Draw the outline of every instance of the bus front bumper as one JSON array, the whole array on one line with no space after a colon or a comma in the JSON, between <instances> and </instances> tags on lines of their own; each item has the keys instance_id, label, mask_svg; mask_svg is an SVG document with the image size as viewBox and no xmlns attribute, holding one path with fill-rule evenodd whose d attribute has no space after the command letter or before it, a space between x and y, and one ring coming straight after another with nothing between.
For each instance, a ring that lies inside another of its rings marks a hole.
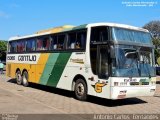
<instances>
[{"instance_id":1,"label":"bus front bumper","mask_svg":"<svg viewBox=\"0 0 160 120\"><path fill-rule=\"evenodd\" d=\"M111 87L111 99L122 99L135 97L146 96L153 96L155 92L156 88L156 84L155 86L135 86L121 87L115 86Z\"/></svg>"}]
</instances>

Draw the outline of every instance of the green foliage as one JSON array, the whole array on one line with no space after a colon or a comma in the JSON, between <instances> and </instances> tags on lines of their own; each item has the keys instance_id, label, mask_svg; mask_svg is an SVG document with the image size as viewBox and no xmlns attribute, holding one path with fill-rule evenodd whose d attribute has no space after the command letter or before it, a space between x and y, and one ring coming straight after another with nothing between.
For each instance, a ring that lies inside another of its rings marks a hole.
<instances>
[{"instance_id":1,"label":"green foliage","mask_svg":"<svg viewBox=\"0 0 160 120\"><path fill-rule=\"evenodd\" d=\"M154 45L155 45L155 50L154 51L155 55L155 59L157 63L157 60L160 56L160 39L154 39L152 40Z\"/></svg>"},{"instance_id":2,"label":"green foliage","mask_svg":"<svg viewBox=\"0 0 160 120\"><path fill-rule=\"evenodd\" d=\"M155 44L155 59L156 61L154 62L157 62L157 60L160 56L160 20L154 20L156 21L152 21L146 24L145 24L143 28L144 28L150 31L151 34L153 38L152 41L154 46ZM158 63L160 63L159 61Z\"/></svg>"},{"instance_id":3,"label":"green foliage","mask_svg":"<svg viewBox=\"0 0 160 120\"><path fill-rule=\"evenodd\" d=\"M5 41L0 41L0 51L4 51L3 52L7 50L7 42Z\"/></svg>"},{"instance_id":4,"label":"green foliage","mask_svg":"<svg viewBox=\"0 0 160 120\"><path fill-rule=\"evenodd\" d=\"M0 39L0 60L5 60L5 57L7 49L7 42L5 41L1 41Z\"/></svg>"},{"instance_id":5,"label":"green foliage","mask_svg":"<svg viewBox=\"0 0 160 120\"><path fill-rule=\"evenodd\" d=\"M148 22L150 23L145 24L143 28L144 28L150 31L153 37L156 38L160 38L160 20L155 20L153 21Z\"/></svg>"}]
</instances>

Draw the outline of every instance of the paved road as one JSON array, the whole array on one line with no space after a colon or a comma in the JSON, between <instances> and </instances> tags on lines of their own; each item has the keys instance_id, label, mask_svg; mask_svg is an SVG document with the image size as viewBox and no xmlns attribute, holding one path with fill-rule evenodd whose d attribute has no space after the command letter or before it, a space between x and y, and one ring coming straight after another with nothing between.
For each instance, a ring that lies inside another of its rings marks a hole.
<instances>
[{"instance_id":1,"label":"paved road","mask_svg":"<svg viewBox=\"0 0 160 120\"><path fill-rule=\"evenodd\" d=\"M0 114L6 113L15 114L69 114L113 114L117 113L122 114L134 114L138 113L147 114L147 113L154 114L160 114L160 82L157 83L157 89L154 97L141 97L128 99L120 100L108 100L90 96L87 102L77 101L79 100L74 99L72 92L52 88L33 84L29 87L24 87L16 84L15 81L9 78L4 75L0 75Z\"/></svg>"}]
</instances>

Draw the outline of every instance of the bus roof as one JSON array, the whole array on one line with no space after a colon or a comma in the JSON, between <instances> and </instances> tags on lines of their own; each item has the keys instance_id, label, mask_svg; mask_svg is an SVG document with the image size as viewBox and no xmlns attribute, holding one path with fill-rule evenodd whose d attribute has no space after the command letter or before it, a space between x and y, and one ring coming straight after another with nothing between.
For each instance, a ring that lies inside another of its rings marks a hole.
<instances>
[{"instance_id":1,"label":"bus roof","mask_svg":"<svg viewBox=\"0 0 160 120\"><path fill-rule=\"evenodd\" d=\"M23 36L19 36L11 37L9 40L9 41L22 39L36 37L44 35L47 35L55 33L59 33L61 32L74 30L83 29L96 26L105 26L116 27L128 29L139 31L145 32L149 32L148 30L141 28L133 26L122 24L113 23L109 23L103 22L105 23L97 23L85 24L77 26L70 25L66 25L58 27L56 27L44 30L39 31L34 34L30 35Z\"/></svg>"},{"instance_id":2,"label":"bus roof","mask_svg":"<svg viewBox=\"0 0 160 120\"><path fill-rule=\"evenodd\" d=\"M113 23L109 23L103 22L105 23L92 23L87 25L87 27L101 26L105 26L116 27L128 29L139 31L146 32L150 32L146 29L145 29L138 27L133 26L124 24Z\"/></svg>"}]
</instances>

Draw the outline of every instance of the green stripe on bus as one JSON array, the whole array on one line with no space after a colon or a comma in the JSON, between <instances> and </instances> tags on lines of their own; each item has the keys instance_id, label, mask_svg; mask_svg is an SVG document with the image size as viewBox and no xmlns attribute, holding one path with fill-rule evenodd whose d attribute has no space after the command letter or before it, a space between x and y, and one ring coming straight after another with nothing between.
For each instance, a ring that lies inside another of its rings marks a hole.
<instances>
[{"instance_id":1,"label":"green stripe on bus","mask_svg":"<svg viewBox=\"0 0 160 120\"><path fill-rule=\"evenodd\" d=\"M47 85L50 86L56 87L61 76L64 70L64 68L65 68L68 61L71 55L71 53L60 53L57 60L51 73L51 75L48 80Z\"/></svg>"},{"instance_id":2,"label":"green stripe on bus","mask_svg":"<svg viewBox=\"0 0 160 120\"><path fill-rule=\"evenodd\" d=\"M59 53L51 53L47 62L43 71L43 73L40 79L40 84L46 85L48 80L50 76L54 66L56 62L59 55Z\"/></svg>"}]
</instances>

